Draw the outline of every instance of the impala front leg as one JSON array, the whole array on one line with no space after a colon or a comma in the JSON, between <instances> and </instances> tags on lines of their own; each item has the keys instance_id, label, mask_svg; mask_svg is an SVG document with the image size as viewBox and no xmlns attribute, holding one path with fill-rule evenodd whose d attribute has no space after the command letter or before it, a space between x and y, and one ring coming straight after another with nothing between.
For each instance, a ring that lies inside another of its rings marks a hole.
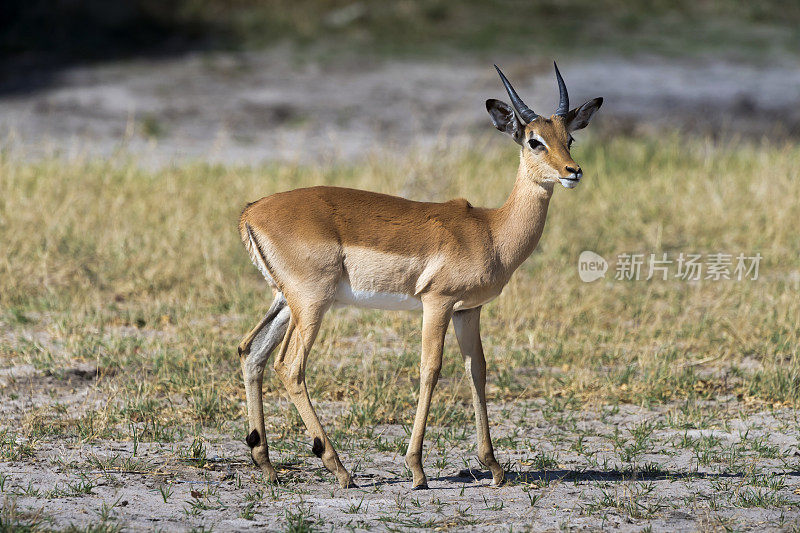
<instances>
[{"instance_id":1,"label":"impala front leg","mask_svg":"<svg viewBox=\"0 0 800 533\"><path fill-rule=\"evenodd\" d=\"M491 470L495 487L502 484L505 478L504 471L495 458L490 435L485 394L486 368L485 358L480 337L480 307L473 309L459 311L453 314L453 323L457 338L464 360L466 372L470 378L477 430L478 450L478 458L480 463Z\"/></svg>"},{"instance_id":2,"label":"impala front leg","mask_svg":"<svg viewBox=\"0 0 800 533\"><path fill-rule=\"evenodd\" d=\"M418 404L410 441L405 460L413 476L412 489L428 489L427 480L422 467L422 451L424 436L433 390L438 380L442 364L443 347L445 335L452 313L452 303L444 304L438 301L423 301L422 351L420 373L420 388Z\"/></svg>"}]
</instances>

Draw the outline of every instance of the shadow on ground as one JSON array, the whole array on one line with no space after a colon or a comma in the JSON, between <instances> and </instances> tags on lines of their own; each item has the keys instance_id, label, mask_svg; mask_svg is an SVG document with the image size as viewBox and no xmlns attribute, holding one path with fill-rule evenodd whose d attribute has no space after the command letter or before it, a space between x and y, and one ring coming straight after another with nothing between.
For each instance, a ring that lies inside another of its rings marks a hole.
<instances>
[{"instance_id":1,"label":"shadow on ground","mask_svg":"<svg viewBox=\"0 0 800 533\"><path fill-rule=\"evenodd\" d=\"M719 473L689 472L673 472L655 469L643 471L623 470L573 470L562 469L558 470L543 470L512 472L506 472L506 483L525 483L563 481L578 482L618 482L705 479L744 478L748 474L741 472ZM491 479L492 475L489 471L475 470L461 470L457 475L434 478L441 481L464 482ZM777 472L778 476L796 477L800 475L799 471Z\"/></svg>"}]
</instances>

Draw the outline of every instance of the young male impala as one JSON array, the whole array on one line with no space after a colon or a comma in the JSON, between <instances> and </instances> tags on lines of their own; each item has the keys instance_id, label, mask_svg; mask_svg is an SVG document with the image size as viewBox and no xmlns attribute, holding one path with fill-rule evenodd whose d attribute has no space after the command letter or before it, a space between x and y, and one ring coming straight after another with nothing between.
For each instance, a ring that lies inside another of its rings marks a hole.
<instances>
[{"instance_id":1,"label":"young male impala","mask_svg":"<svg viewBox=\"0 0 800 533\"><path fill-rule=\"evenodd\" d=\"M494 486L504 482L504 471L493 455L485 398L486 365L481 343L479 320L481 307L499 295L513 273L533 251L542 235L549 202L557 181L570 190L579 184L583 171L570 155L571 133L586 126L603 101L597 97L570 111L566 86L556 66L555 71L560 93L560 105L551 117L540 116L525 105L501 71L495 65L514 107L493 98L485 105L496 128L510 135L521 148L515 185L507 201L499 208L477 208L462 198L442 203L420 202L373 192L326 186L299 189L262 198L243 209L238 228L249 255L274 291L274 299L264 318L243 339L238 348L244 376L250 432L246 439L254 461L271 481L278 479L268 456L262 401L263 370L270 354L280 344L273 366L313 440L312 450L344 488L354 485L312 407L305 382L306 361L327 309L345 305L392 310L423 310L419 401L405 460L413 475L413 489L428 488L421 461L423 441L432 394L442 365L443 342L451 318L471 384L476 421L479 461L491 470Z\"/></svg>"}]
</instances>

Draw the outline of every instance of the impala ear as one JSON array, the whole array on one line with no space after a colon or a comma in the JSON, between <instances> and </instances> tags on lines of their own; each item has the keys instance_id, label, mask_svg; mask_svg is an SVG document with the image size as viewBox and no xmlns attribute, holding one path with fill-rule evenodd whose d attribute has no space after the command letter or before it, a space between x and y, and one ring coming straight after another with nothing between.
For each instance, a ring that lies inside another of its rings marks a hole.
<instances>
[{"instance_id":1,"label":"impala ear","mask_svg":"<svg viewBox=\"0 0 800 533\"><path fill-rule=\"evenodd\" d=\"M499 131L509 134L518 144L522 145L522 140L524 128L511 106L502 101L494 99L490 99L486 101L486 107L494 125Z\"/></svg>"},{"instance_id":2,"label":"impala ear","mask_svg":"<svg viewBox=\"0 0 800 533\"><path fill-rule=\"evenodd\" d=\"M565 119L566 129L570 132L585 128L589 123L595 112L599 109L603 102L603 97L599 97L585 103L579 107L569 111Z\"/></svg>"}]
</instances>

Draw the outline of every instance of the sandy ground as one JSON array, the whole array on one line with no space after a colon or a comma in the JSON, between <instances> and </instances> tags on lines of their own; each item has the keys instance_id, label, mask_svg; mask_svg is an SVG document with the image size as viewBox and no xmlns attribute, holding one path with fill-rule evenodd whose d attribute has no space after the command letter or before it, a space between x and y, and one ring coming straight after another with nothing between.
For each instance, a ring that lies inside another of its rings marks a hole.
<instances>
[{"instance_id":1,"label":"sandy ground","mask_svg":"<svg viewBox=\"0 0 800 533\"><path fill-rule=\"evenodd\" d=\"M182 438L169 442L139 442L132 438L111 440L44 437L34 442L4 440L0 476L4 512L21 519L35 519L43 527L61 528L101 523L130 530L180 531L201 528L224 531L283 530L304 525L320 530L411 530L419 528L484 531L554 531L562 528L671 531L728 529L777 531L800 527L800 418L790 409L748 412L732 398L721 398L715 405L695 406L714 413L700 423L686 423L685 406L675 405L649 409L627 405L594 409L559 409L541 402L493 404L490 411L497 454L509 473L507 485L492 489L490 475L476 466L473 427L428 429L425 462L431 490L410 492L409 476L402 465L402 451L408 435L400 425L379 426L338 443L343 462L353 471L360 488L341 490L313 455L303 434L269 435L273 458L282 480L281 485L267 485L251 462L244 443L231 438L239 429ZM70 416L108 400L97 391L92 368L81 366L45 374L28 367L4 368L0 400L4 431L17 428L34 407L59 402ZM319 403L324 420L341 415L343 405ZM13 458L14 449L29 450ZM291 408L282 400L279 409Z\"/></svg>"},{"instance_id":2,"label":"sandy ground","mask_svg":"<svg viewBox=\"0 0 800 533\"><path fill-rule=\"evenodd\" d=\"M68 68L51 74L46 83L10 77L0 84L0 131L5 149L30 157L46 154L107 156L123 149L154 165L187 159L252 165L267 161L324 161L332 159L356 159L371 153L465 144L492 131L484 106L485 99L506 97L490 62L497 60L535 111L551 114L558 96L549 58L475 60L461 57L448 62L339 60L334 64L296 61L291 50L275 50L267 52L235 54L199 54L164 60L145 59L104 65ZM666 126L709 132L732 131L745 136L800 132L800 62L795 58L774 58L764 65L742 64L720 59L607 58L560 60L574 105L596 96L605 96L605 106L593 130L637 131Z\"/></svg>"}]
</instances>

